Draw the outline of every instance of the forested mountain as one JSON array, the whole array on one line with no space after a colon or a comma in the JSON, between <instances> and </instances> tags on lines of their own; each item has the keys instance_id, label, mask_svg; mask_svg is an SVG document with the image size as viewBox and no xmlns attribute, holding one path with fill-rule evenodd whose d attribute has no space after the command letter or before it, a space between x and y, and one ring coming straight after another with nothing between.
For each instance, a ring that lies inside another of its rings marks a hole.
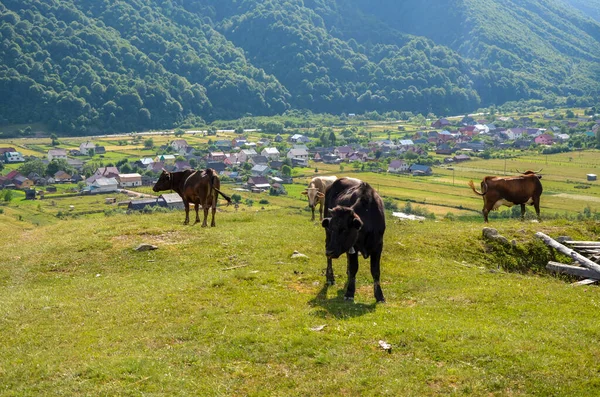
<instances>
[{"instance_id":1,"label":"forested mountain","mask_svg":"<svg viewBox=\"0 0 600 397\"><path fill-rule=\"evenodd\" d=\"M561 0L566 4L575 8L579 10L586 15L596 20L596 21L600 21L600 0Z\"/></svg>"},{"instance_id":2,"label":"forested mountain","mask_svg":"<svg viewBox=\"0 0 600 397\"><path fill-rule=\"evenodd\" d=\"M402 110L442 114L457 113L512 100L551 98L555 96L597 96L600 91L600 24L585 14L584 4L598 11L597 0L590 3L577 0L297 0L52 0L0 0L0 123L46 122L54 130L75 134L174 127L182 122L199 123L219 118L279 114L293 108L330 113Z\"/></svg>"}]
</instances>

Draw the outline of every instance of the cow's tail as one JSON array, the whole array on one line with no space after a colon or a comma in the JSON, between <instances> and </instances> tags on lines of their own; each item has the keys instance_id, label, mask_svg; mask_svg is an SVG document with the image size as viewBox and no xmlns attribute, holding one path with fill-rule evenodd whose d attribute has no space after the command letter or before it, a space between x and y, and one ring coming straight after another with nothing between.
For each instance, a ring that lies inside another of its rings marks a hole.
<instances>
[{"instance_id":1,"label":"cow's tail","mask_svg":"<svg viewBox=\"0 0 600 397\"><path fill-rule=\"evenodd\" d=\"M217 176L213 173L212 169L207 169L207 173L209 174L210 180L210 187L219 194L226 200L228 204L227 205L231 204L231 198L223 193L219 189L214 186L214 181Z\"/></svg>"},{"instance_id":2,"label":"cow's tail","mask_svg":"<svg viewBox=\"0 0 600 397\"><path fill-rule=\"evenodd\" d=\"M488 190L483 188L485 185L483 181L482 183L482 192L477 191L477 189L476 189L473 181L471 179L468 183L468 184L477 195L482 196L486 194Z\"/></svg>"},{"instance_id":3,"label":"cow's tail","mask_svg":"<svg viewBox=\"0 0 600 397\"><path fill-rule=\"evenodd\" d=\"M231 204L231 199L230 197L226 195L218 189L217 188L213 186L212 188L226 200L228 204L227 205Z\"/></svg>"}]
</instances>

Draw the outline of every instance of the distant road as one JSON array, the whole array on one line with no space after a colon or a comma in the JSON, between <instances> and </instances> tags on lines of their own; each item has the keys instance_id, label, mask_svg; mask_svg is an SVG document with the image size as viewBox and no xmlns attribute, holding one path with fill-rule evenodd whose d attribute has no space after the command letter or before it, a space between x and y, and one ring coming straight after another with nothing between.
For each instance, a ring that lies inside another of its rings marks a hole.
<instances>
[{"instance_id":1,"label":"distant road","mask_svg":"<svg viewBox=\"0 0 600 397\"><path fill-rule=\"evenodd\" d=\"M91 135L86 137L93 138L99 138L122 137L129 137L139 135L145 136L162 135L174 135L174 130L166 130L164 131L154 131L136 132L117 134ZM195 135L196 134L207 134L207 130L191 130L189 131L185 131L185 134ZM226 133L232 133L236 130L217 130L217 133L221 132ZM253 132L260 131L259 129L244 129L244 132Z\"/></svg>"}]
</instances>

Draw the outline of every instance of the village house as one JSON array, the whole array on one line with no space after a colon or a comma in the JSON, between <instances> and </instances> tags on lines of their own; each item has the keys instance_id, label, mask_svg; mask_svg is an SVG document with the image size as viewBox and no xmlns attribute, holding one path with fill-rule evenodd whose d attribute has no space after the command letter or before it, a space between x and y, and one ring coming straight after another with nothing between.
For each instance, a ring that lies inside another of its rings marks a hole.
<instances>
[{"instance_id":1,"label":"village house","mask_svg":"<svg viewBox=\"0 0 600 397\"><path fill-rule=\"evenodd\" d=\"M267 165L269 161L270 160L266 157L261 155L256 155L258 156L251 157L248 162L253 165Z\"/></svg>"},{"instance_id":2,"label":"village house","mask_svg":"<svg viewBox=\"0 0 600 397\"><path fill-rule=\"evenodd\" d=\"M16 152L17 150L13 147L0 147L0 158L3 158L5 153L8 152Z\"/></svg>"},{"instance_id":3,"label":"village house","mask_svg":"<svg viewBox=\"0 0 600 397\"><path fill-rule=\"evenodd\" d=\"M224 162L214 161L208 161L207 164L207 168L211 168L215 170L218 174L220 174L226 170L226 165Z\"/></svg>"},{"instance_id":4,"label":"village house","mask_svg":"<svg viewBox=\"0 0 600 397\"><path fill-rule=\"evenodd\" d=\"M409 165L403 160L392 160L389 165L387 171L391 173L399 173L408 171L409 167Z\"/></svg>"},{"instance_id":5,"label":"village house","mask_svg":"<svg viewBox=\"0 0 600 397\"><path fill-rule=\"evenodd\" d=\"M553 138L551 135L547 134L541 134L534 139L534 142L539 145L551 145L555 142L553 142Z\"/></svg>"},{"instance_id":6,"label":"village house","mask_svg":"<svg viewBox=\"0 0 600 397\"><path fill-rule=\"evenodd\" d=\"M233 148L234 147L241 147L247 144L248 142L247 138L243 137L235 137L237 138L233 138L231 142Z\"/></svg>"},{"instance_id":7,"label":"village house","mask_svg":"<svg viewBox=\"0 0 600 397\"><path fill-rule=\"evenodd\" d=\"M292 160L295 159L299 159L308 162L309 154L307 150L305 149L290 149L287 154L286 157Z\"/></svg>"},{"instance_id":8,"label":"village house","mask_svg":"<svg viewBox=\"0 0 600 397\"><path fill-rule=\"evenodd\" d=\"M431 126L432 127L437 129L446 128L451 125L450 121L449 120L445 118L441 118L432 123Z\"/></svg>"},{"instance_id":9,"label":"village house","mask_svg":"<svg viewBox=\"0 0 600 397\"><path fill-rule=\"evenodd\" d=\"M16 163L25 162L25 160L21 153L16 151L11 151L13 152L4 152L4 157L3 159L5 163Z\"/></svg>"},{"instance_id":10,"label":"village house","mask_svg":"<svg viewBox=\"0 0 600 397\"><path fill-rule=\"evenodd\" d=\"M419 176L423 175L426 176L431 176L433 173L432 168L429 166L417 164L412 164L409 168L408 170L412 175Z\"/></svg>"},{"instance_id":11,"label":"village house","mask_svg":"<svg viewBox=\"0 0 600 397\"><path fill-rule=\"evenodd\" d=\"M310 139L307 137L301 134L295 134L291 136L290 136L288 140L288 142L295 143L306 143L310 142Z\"/></svg>"},{"instance_id":12,"label":"village house","mask_svg":"<svg viewBox=\"0 0 600 397\"><path fill-rule=\"evenodd\" d=\"M58 170L53 176L54 179L56 183L68 183L72 182L72 176L66 172L61 170Z\"/></svg>"},{"instance_id":13,"label":"village house","mask_svg":"<svg viewBox=\"0 0 600 397\"><path fill-rule=\"evenodd\" d=\"M162 162L162 163L174 165L175 161L176 161L176 157L175 155L167 154L160 154L162 155L158 155L154 160L156 162Z\"/></svg>"},{"instance_id":14,"label":"village house","mask_svg":"<svg viewBox=\"0 0 600 397\"><path fill-rule=\"evenodd\" d=\"M278 149L274 147L269 147L265 148L261 151L261 155L266 157L270 159L271 160L279 160L280 156L280 153Z\"/></svg>"},{"instance_id":15,"label":"village house","mask_svg":"<svg viewBox=\"0 0 600 397\"><path fill-rule=\"evenodd\" d=\"M342 147L337 147L335 148L333 153L337 155L340 159L344 160L355 150L350 146L340 146Z\"/></svg>"},{"instance_id":16,"label":"village house","mask_svg":"<svg viewBox=\"0 0 600 397\"><path fill-rule=\"evenodd\" d=\"M267 190L271 187L271 186L267 178L263 176L251 176L247 181L246 185L251 191L256 192Z\"/></svg>"},{"instance_id":17,"label":"village house","mask_svg":"<svg viewBox=\"0 0 600 397\"><path fill-rule=\"evenodd\" d=\"M270 171L270 168L266 165L255 165L251 170L251 175L254 176L267 176Z\"/></svg>"},{"instance_id":18,"label":"village house","mask_svg":"<svg viewBox=\"0 0 600 397\"><path fill-rule=\"evenodd\" d=\"M177 153L182 154L186 154L187 150L189 146L185 139L176 139L171 142L170 145Z\"/></svg>"},{"instance_id":19,"label":"village house","mask_svg":"<svg viewBox=\"0 0 600 397\"><path fill-rule=\"evenodd\" d=\"M47 154L48 161L57 160L67 160L67 153L65 149L50 149Z\"/></svg>"},{"instance_id":20,"label":"village house","mask_svg":"<svg viewBox=\"0 0 600 397\"><path fill-rule=\"evenodd\" d=\"M20 174L16 175L10 179L17 189L22 189L22 190L31 188L34 184L34 182L28 178Z\"/></svg>"},{"instance_id":21,"label":"village house","mask_svg":"<svg viewBox=\"0 0 600 397\"><path fill-rule=\"evenodd\" d=\"M120 188L135 187L142 186L142 179L140 174L138 173L131 173L127 174L119 174L116 178Z\"/></svg>"},{"instance_id":22,"label":"village house","mask_svg":"<svg viewBox=\"0 0 600 397\"><path fill-rule=\"evenodd\" d=\"M93 153L97 153L95 151L96 145L92 142L88 141L80 144L79 149L79 153L80 151L81 155L89 155L91 150Z\"/></svg>"},{"instance_id":23,"label":"village house","mask_svg":"<svg viewBox=\"0 0 600 397\"><path fill-rule=\"evenodd\" d=\"M108 178L104 177L100 177L92 182L93 183L88 183L88 187L87 191L88 191L92 194L107 193L114 192L118 191L118 182L115 177Z\"/></svg>"},{"instance_id":24,"label":"village house","mask_svg":"<svg viewBox=\"0 0 600 397\"><path fill-rule=\"evenodd\" d=\"M253 149L242 149L238 154L237 158L240 163L244 163L251 159L252 157L257 156L257 152Z\"/></svg>"},{"instance_id":25,"label":"village house","mask_svg":"<svg viewBox=\"0 0 600 397\"><path fill-rule=\"evenodd\" d=\"M117 167L99 167L93 175L86 179L86 183L89 185L93 183L96 180L100 178L116 178L119 174L120 173Z\"/></svg>"},{"instance_id":26,"label":"village house","mask_svg":"<svg viewBox=\"0 0 600 397\"><path fill-rule=\"evenodd\" d=\"M524 128L510 128L505 131L505 134L509 140L515 140L520 138L526 135L527 130Z\"/></svg>"},{"instance_id":27,"label":"village house","mask_svg":"<svg viewBox=\"0 0 600 397\"><path fill-rule=\"evenodd\" d=\"M222 161L226 159L227 157L225 153L223 152L210 152L207 158L208 161Z\"/></svg>"}]
</instances>

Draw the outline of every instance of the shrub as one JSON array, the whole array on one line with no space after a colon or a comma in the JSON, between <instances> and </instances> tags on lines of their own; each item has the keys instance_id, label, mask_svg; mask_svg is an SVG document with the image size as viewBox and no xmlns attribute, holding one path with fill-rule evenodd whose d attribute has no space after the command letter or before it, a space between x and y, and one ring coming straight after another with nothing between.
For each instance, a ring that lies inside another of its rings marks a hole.
<instances>
[{"instance_id":1,"label":"shrub","mask_svg":"<svg viewBox=\"0 0 600 397\"><path fill-rule=\"evenodd\" d=\"M266 199L261 199L259 202L259 204L269 204L269 201Z\"/></svg>"}]
</instances>

